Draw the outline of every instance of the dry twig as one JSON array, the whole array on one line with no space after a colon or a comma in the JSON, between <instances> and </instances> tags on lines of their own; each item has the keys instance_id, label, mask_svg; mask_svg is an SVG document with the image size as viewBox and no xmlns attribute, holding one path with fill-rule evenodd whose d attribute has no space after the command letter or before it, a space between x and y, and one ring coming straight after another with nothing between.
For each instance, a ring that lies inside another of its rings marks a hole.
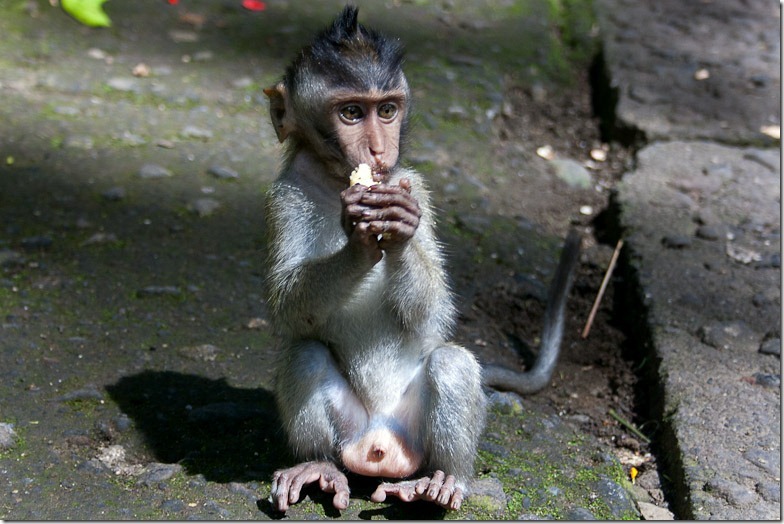
<instances>
[{"instance_id":1,"label":"dry twig","mask_svg":"<svg viewBox=\"0 0 784 524\"><path fill-rule=\"evenodd\" d=\"M581 335L581 338L586 339L588 335L607 286L617 261L621 249L623 245L623 240L619 240L617 244L595 300L584 328Z\"/></svg>"}]
</instances>

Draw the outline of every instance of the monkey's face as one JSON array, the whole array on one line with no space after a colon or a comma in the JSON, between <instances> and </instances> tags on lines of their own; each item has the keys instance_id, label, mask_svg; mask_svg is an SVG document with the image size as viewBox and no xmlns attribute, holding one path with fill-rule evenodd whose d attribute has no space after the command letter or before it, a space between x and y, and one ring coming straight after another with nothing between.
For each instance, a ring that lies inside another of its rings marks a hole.
<instances>
[{"instance_id":1,"label":"monkey's face","mask_svg":"<svg viewBox=\"0 0 784 524\"><path fill-rule=\"evenodd\" d=\"M397 164L400 152L400 137L402 125L406 117L406 93L402 91L382 92L376 90L362 93L350 92L336 98L329 116L341 150L347 162L353 167L363 163L370 165L374 171L383 174Z\"/></svg>"}]
</instances>

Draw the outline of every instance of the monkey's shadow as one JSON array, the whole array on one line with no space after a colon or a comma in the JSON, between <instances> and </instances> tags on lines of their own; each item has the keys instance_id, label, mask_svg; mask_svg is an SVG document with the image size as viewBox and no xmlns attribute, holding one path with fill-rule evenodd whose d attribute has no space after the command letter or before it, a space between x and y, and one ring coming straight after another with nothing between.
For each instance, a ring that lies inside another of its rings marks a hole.
<instances>
[{"instance_id":1,"label":"monkey's shadow","mask_svg":"<svg viewBox=\"0 0 784 524\"><path fill-rule=\"evenodd\" d=\"M208 480L223 483L235 481L269 480L274 470L284 465L289 456L280 427L272 393L263 389L243 389L232 387L223 379L214 380L203 377L168 371L145 371L138 374L121 378L117 383L106 387L110 396L133 422L136 428L143 436L155 460L165 463L180 463L188 474L201 474Z\"/></svg>"},{"instance_id":2,"label":"monkey's shadow","mask_svg":"<svg viewBox=\"0 0 784 524\"><path fill-rule=\"evenodd\" d=\"M264 389L243 389L232 387L223 379L213 379L170 371L145 371L138 374L121 378L117 383L106 387L107 392L143 437L155 461L181 464L189 475L202 474L206 480L222 483L234 482L269 481L275 470L294 464L295 460L288 450L272 393ZM422 519L442 518L445 512L431 503L401 503L393 500L376 508L360 512L359 518ZM368 500L379 481L349 474L352 496ZM340 513L331 506L332 495L321 492L316 485L303 489L303 494L322 506L327 517L339 517ZM272 518L282 518L284 514L277 512L267 499L258 499L257 508Z\"/></svg>"}]
</instances>

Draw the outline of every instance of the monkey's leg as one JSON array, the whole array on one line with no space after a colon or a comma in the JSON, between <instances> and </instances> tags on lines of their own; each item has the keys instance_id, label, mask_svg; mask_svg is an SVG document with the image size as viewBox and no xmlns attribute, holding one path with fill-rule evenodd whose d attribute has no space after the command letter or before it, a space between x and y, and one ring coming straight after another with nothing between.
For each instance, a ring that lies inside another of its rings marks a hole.
<instances>
[{"instance_id":1,"label":"monkey's leg","mask_svg":"<svg viewBox=\"0 0 784 524\"><path fill-rule=\"evenodd\" d=\"M366 412L341 375L328 349L321 343L314 341L305 341L284 350L276 379L276 400L292 449L297 456L306 461L296 466L275 472L272 487L272 499L278 511L284 511L299 499L301 488L307 484L318 482L321 489L328 493L335 493L332 504L338 509L344 509L348 506L349 492L347 477L336 467L334 443L340 441L340 435L366 423Z\"/></svg>"},{"instance_id":2,"label":"monkey's leg","mask_svg":"<svg viewBox=\"0 0 784 524\"><path fill-rule=\"evenodd\" d=\"M430 355L425 369L427 390L423 400L425 413L422 418L427 469L432 472L432 476L395 483L382 483L370 498L377 502L384 501L387 495L394 495L405 501L418 500L429 500L449 509L459 509L469 480L473 475L473 467L478 440L484 425L486 399L481 389L481 368L472 354L460 346L448 345L437 349Z\"/></svg>"}]
</instances>

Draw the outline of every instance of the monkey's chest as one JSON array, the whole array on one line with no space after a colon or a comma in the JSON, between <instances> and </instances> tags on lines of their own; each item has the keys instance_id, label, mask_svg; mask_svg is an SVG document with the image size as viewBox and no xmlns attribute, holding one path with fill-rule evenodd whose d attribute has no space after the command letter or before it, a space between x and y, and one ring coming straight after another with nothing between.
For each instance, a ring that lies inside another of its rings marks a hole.
<instances>
[{"instance_id":1,"label":"monkey's chest","mask_svg":"<svg viewBox=\"0 0 784 524\"><path fill-rule=\"evenodd\" d=\"M410 381L412 368L418 364L418 358L408 342L394 311L386 297L388 291L384 285L384 269L382 260L362 283L350 301L334 311L326 335L329 346L339 361L349 383L366 405L379 402L385 405L401 395Z\"/></svg>"},{"instance_id":2,"label":"monkey's chest","mask_svg":"<svg viewBox=\"0 0 784 524\"><path fill-rule=\"evenodd\" d=\"M349 351L359 347L369 349L375 346L388 344L391 340L400 338L401 328L396 319L396 315L389 299L390 292L386 271L385 262L383 259L358 282L354 291L346 301L336 305L326 326L327 331L326 335L334 346L341 346Z\"/></svg>"}]
</instances>

